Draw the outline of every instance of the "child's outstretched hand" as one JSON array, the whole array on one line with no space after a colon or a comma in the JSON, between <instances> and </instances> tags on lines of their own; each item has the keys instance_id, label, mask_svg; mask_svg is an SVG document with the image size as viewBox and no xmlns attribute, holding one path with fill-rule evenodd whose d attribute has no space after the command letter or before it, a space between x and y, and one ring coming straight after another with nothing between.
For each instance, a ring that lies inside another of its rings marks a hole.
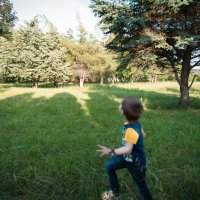
<instances>
[{"instance_id":1,"label":"child's outstretched hand","mask_svg":"<svg viewBox=\"0 0 200 200\"><path fill-rule=\"evenodd\" d=\"M103 155L109 155L107 156L111 155L111 149L108 148L104 146L98 145L97 153L98 152L102 153L100 155L101 158Z\"/></svg>"}]
</instances>

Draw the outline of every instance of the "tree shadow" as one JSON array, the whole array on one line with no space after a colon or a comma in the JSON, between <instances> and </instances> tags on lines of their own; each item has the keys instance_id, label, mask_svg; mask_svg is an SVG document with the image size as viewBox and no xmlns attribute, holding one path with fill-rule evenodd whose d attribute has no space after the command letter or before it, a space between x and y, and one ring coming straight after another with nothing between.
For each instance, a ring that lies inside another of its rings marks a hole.
<instances>
[{"instance_id":1,"label":"tree shadow","mask_svg":"<svg viewBox=\"0 0 200 200\"><path fill-rule=\"evenodd\" d=\"M16 83L18 82L12 83L0 84L1 87L6 88L14 87L21 88L32 88L32 82L30 81L26 81L28 82L24 82ZM39 82L38 84L38 88L55 88L54 83L52 82ZM58 86L59 88L66 87L71 85L75 85L74 84L68 83L62 83L64 84L59 84ZM76 85L78 85L77 83Z\"/></svg>"},{"instance_id":2,"label":"tree shadow","mask_svg":"<svg viewBox=\"0 0 200 200\"><path fill-rule=\"evenodd\" d=\"M169 91L173 93L179 93L179 90L175 88L167 88L167 91Z\"/></svg>"},{"instance_id":3,"label":"tree shadow","mask_svg":"<svg viewBox=\"0 0 200 200\"><path fill-rule=\"evenodd\" d=\"M14 84L9 84L5 83L7 84L0 83L0 88L9 88L14 86Z\"/></svg>"},{"instance_id":4,"label":"tree shadow","mask_svg":"<svg viewBox=\"0 0 200 200\"><path fill-rule=\"evenodd\" d=\"M6 92L8 90L5 88L0 88L0 93Z\"/></svg>"},{"instance_id":5,"label":"tree shadow","mask_svg":"<svg viewBox=\"0 0 200 200\"><path fill-rule=\"evenodd\" d=\"M0 101L1 122L0 127L1 146L0 150L2 155L0 164L1 172L1 187L0 195L1 199L77 199L88 199L88 193L91 193L91 200L99 198L94 187L93 181L101 186L101 178L94 178L98 174L98 170L88 163L95 163L98 159L95 153L96 144L90 143L95 136L88 126L89 122L85 114L77 100L73 95L66 93L59 93L48 99L43 97L39 98L33 98L31 93L27 93L20 95L5 99Z\"/></svg>"},{"instance_id":6,"label":"tree shadow","mask_svg":"<svg viewBox=\"0 0 200 200\"><path fill-rule=\"evenodd\" d=\"M193 88L191 88L190 91L195 93L200 94L200 87L199 89Z\"/></svg>"},{"instance_id":7,"label":"tree shadow","mask_svg":"<svg viewBox=\"0 0 200 200\"><path fill-rule=\"evenodd\" d=\"M168 91L175 93L179 95L180 91L178 89L174 88L167 88L167 92ZM190 93L195 93L200 94L200 89L192 88L190 89Z\"/></svg>"},{"instance_id":8,"label":"tree shadow","mask_svg":"<svg viewBox=\"0 0 200 200\"><path fill-rule=\"evenodd\" d=\"M151 91L142 90L133 88L128 89L122 88L115 86L100 86L100 85L96 87L94 86L89 87L92 89L98 89L98 92L104 93L111 94L117 98L121 99L126 96L133 96L142 100L146 107L146 108L151 109L162 109L173 110L181 109L181 107L179 103L180 97L174 94L167 94ZM194 97L190 97L190 101L189 108L196 109L200 109L200 98ZM176 92L176 90L173 91Z\"/></svg>"},{"instance_id":9,"label":"tree shadow","mask_svg":"<svg viewBox=\"0 0 200 200\"><path fill-rule=\"evenodd\" d=\"M12 86L7 84L0 84L0 93L6 92L9 88L13 87L13 84Z\"/></svg>"}]
</instances>

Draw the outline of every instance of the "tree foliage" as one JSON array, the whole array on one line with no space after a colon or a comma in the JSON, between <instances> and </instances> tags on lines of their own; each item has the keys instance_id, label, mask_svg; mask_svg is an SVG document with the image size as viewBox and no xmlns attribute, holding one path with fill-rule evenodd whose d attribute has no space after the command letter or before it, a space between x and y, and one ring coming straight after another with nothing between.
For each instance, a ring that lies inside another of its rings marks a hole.
<instances>
[{"instance_id":1,"label":"tree foliage","mask_svg":"<svg viewBox=\"0 0 200 200\"><path fill-rule=\"evenodd\" d=\"M121 65L126 66L139 58L145 57L152 62L158 66L170 65L173 69L177 80L180 86L181 98L181 104L184 106L188 104L189 92L189 88L188 79L190 71L193 67L199 65L200 61L200 2L196 0L145 0L147 1L139 0L92 0L92 4L91 7L94 13L101 18L101 26L106 34L113 34L114 36L113 40L106 46L110 49L120 54ZM155 55L153 60L147 55ZM178 70L181 66L180 73L179 77Z\"/></svg>"},{"instance_id":2,"label":"tree foliage","mask_svg":"<svg viewBox=\"0 0 200 200\"><path fill-rule=\"evenodd\" d=\"M5 81L6 77L8 77L9 76L8 69L7 70L9 63L10 65L11 53L11 45L10 41L9 41L5 38L4 37L0 37L0 45L1 43L0 48L0 80L1 80Z\"/></svg>"},{"instance_id":3,"label":"tree foliage","mask_svg":"<svg viewBox=\"0 0 200 200\"><path fill-rule=\"evenodd\" d=\"M59 36L56 30L52 25L47 22L49 30L46 32L42 31L39 26L39 21L40 17L38 16L32 20L28 22L22 27L13 33L13 38L11 42L5 41L1 48L2 48L1 61L4 57L3 63L7 62L6 70L8 74L8 76L20 81L21 80L32 80L33 86L37 86L38 80L48 80L54 82L55 86L59 82L66 82L68 79L68 74L69 72L68 65L64 64L64 50L61 45ZM4 56L5 52L9 45L10 44L11 48L7 55Z\"/></svg>"},{"instance_id":4,"label":"tree foliage","mask_svg":"<svg viewBox=\"0 0 200 200\"><path fill-rule=\"evenodd\" d=\"M113 55L106 50L103 45L93 35L89 35L82 24L80 22L78 27L79 33L75 37L72 30L68 30L67 36L60 36L53 24L44 16L35 16L32 20L25 22L25 25L12 32L12 38L9 40L0 36L1 47L0 45L0 77L2 81L13 79L11 80L20 82L25 81L32 81L33 87L37 87L39 81L48 81L53 82L55 87L57 87L59 83L65 83L69 81L76 82L78 79L82 88L85 81L103 81L105 77L111 76L111 74L116 67L115 61L113 59ZM41 21L45 26L45 31L41 29Z\"/></svg>"},{"instance_id":5,"label":"tree foliage","mask_svg":"<svg viewBox=\"0 0 200 200\"><path fill-rule=\"evenodd\" d=\"M113 59L113 55L105 49L104 45L97 41L98 40L90 35L91 36L89 36L83 25L79 22L77 42L75 41L71 31L69 35L63 41L63 45L65 48L65 53L66 57L65 59L69 61L71 64L71 72L74 80L77 78L80 82L80 87L84 87L83 86L85 80L95 81L96 77L101 79L101 83L103 83L103 79L106 75L110 75L110 74L116 67L115 61Z\"/></svg>"},{"instance_id":6,"label":"tree foliage","mask_svg":"<svg viewBox=\"0 0 200 200\"><path fill-rule=\"evenodd\" d=\"M9 37L10 37L12 30L17 19L16 13L13 9L13 4L8 0L1 0L0 3L0 36Z\"/></svg>"}]
</instances>

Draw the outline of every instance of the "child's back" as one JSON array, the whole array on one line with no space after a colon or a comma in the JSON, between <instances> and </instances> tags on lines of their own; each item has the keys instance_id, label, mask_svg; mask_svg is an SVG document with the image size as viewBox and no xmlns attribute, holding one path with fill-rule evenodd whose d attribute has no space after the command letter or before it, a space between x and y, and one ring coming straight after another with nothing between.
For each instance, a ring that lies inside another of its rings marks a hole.
<instances>
[{"instance_id":1,"label":"child's back","mask_svg":"<svg viewBox=\"0 0 200 200\"><path fill-rule=\"evenodd\" d=\"M120 189L116 172L117 169L127 168L131 175L138 191L143 197L146 200L152 200L152 197L148 189L145 181L146 167L146 157L144 149L143 139L144 137L144 133L138 120L141 115L143 111L143 107L140 101L131 97L127 97L123 99L122 103L119 108L122 115L124 115L126 121L127 121L124 125L122 133L122 147L115 149L110 149L106 147L98 145L100 149L96 150L102 154L100 155L110 155L113 157L106 162L106 171L108 175L111 189L110 191L103 194L103 199L110 199L113 195L117 200L120 195Z\"/></svg>"},{"instance_id":2,"label":"child's back","mask_svg":"<svg viewBox=\"0 0 200 200\"><path fill-rule=\"evenodd\" d=\"M126 133L127 135L128 133L126 132L133 132L133 134L136 134L136 138L138 134L138 139L136 144L134 145L133 146L132 153L131 151L132 162L136 162L134 161L138 160L136 161L141 163L139 164L146 165L146 157L144 149L143 139L143 135L141 126L139 122L136 122L132 124L126 123L125 122L124 126L122 134L122 146L126 146L126 141L124 141ZM125 158L128 155L124 155Z\"/></svg>"}]
</instances>

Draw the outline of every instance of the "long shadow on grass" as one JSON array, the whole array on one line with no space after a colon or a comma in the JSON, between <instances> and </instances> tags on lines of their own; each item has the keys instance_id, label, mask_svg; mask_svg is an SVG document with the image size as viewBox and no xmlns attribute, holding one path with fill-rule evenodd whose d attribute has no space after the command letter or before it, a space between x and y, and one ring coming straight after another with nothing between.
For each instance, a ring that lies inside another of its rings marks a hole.
<instances>
[{"instance_id":1,"label":"long shadow on grass","mask_svg":"<svg viewBox=\"0 0 200 200\"><path fill-rule=\"evenodd\" d=\"M0 84L0 93L2 93L8 91L8 90L11 86L3 84Z\"/></svg>"},{"instance_id":2,"label":"long shadow on grass","mask_svg":"<svg viewBox=\"0 0 200 200\"><path fill-rule=\"evenodd\" d=\"M180 97L175 94L165 94L157 92L143 90L131 88L129 89L122 88L114 86L89 86L93 89L104 94L112 95L118 98L122 98L125 96L134 96L140 99L141 99L148 109L166 109L170 110L174 109L176 110L181 108L179 102ZM200 98L190 97L190 101L189 108L200 109ZM179 93L175 90L173 90L173 92L177 92L178 95Z\"/></svg>"},{"instance_id":3,"label":"long shadow on grass","mask_svg":"<svg viewBox=\"0 0 200 200\"><path fill-rule=\"evenodd\" d=\"M1 87L6 88L14 87L21 88L32 88L32 82L30 81L26 81L28 82L13 83L0 84ZM55 88L54 85L54 83L50 82L39 82L38 84L38 88ZM70 85L66 83L66 84L59 85L59 87L66 87ZM73 85L75 84L70 84Z\"/></svg>"},{"instance_id":4,"label":"long shadow on grass","mask_svg":"<svg viewBox=\"0 0 200 200\"><path fill-rule=\"evenodd\" d=\"M80 105L77 101L75 97L67 93L61 93L57 94L51 98L32 98L32 93L16 96L0 101L1 121L0 125L1 157L0 167L1 171L0 194L0 199L86 199L91 200L98 199L99 195L97 191L98 186L103 185L102 180L102 174L100 175L98 170L93 165L99 160L95 153L96 145L94 141L96 137L94 127L84 113Z\"/></svg>"},{"instance_id":5,"label":"long shadow on grass","mask_svg":"<svg viewBox=\"0 0 200 200\"><path fill-rule=\"evenodd\" d=\"M7 90L8 89L0 88L0 93L6 92Z\"/></svg>"},{"instance_id":6,"label":"long shadow on grass","mask_svg":"<svg viewBox=\"0 0 200 200\"><path fill-rule=\"evenodd\" d=\"M179 94L180 91L178 89L169 87L168 86L167 91L168 91ZM192 88L190 90L190 94L192 92L193 93L200 94L200 89Z\"/></svg>"}]
</instances>

